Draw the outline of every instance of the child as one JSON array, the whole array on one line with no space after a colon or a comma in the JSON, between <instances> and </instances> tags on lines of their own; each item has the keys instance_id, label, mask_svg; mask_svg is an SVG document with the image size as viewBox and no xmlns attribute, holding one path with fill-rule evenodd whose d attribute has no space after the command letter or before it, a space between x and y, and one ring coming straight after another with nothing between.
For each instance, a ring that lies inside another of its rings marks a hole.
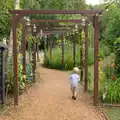
<instances>
[{"instance_id":1,"label":"child","mask_svg":"<svg viewBox=\"0 0 120 120\"><path fill-rule=\"evenodd\" d=\"M72 99L76 100L77 92L78 82L80 79L78 73L79 73L79 69L76 67L74 67L73 70L73 72L69 77L71 90L73 95L72 98Z\"/></svg>"}]
</instances>

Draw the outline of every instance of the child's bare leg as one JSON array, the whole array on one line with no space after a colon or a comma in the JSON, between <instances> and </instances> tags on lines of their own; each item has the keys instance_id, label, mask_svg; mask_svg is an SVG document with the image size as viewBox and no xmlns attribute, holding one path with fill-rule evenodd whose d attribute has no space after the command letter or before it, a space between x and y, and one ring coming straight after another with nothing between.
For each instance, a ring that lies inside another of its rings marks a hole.
<instances>
[{"instance_id":1,"label":"child's bare leg","mask_svg":"<svg viewBox=\"0 0 120 120\"><path fill-rule=\"evenodd\" d=\"M73 97L74 95L74 91L72 87L71 86L71 90Z\"/></svg>"},{"instance_id":2,"label":"child's bare leg","mask_svg":"<svg viewBox=\"0 0 120 120\"><path fill-rule=\"evenodd\" d=\"M76 100L77 94L76 87L74 87L74 90L73 95L75 100Z\"/></svg>"},{"instance_id":3,"label":"child's bare leg","mask_svg":"<svg viewBox=\"0 0 120 120\"><path fill-rule=\"evenodd\" d=\"M74 97L78 96L77 95L76 91L74 91Z\"/></svg>"}]
</instances>

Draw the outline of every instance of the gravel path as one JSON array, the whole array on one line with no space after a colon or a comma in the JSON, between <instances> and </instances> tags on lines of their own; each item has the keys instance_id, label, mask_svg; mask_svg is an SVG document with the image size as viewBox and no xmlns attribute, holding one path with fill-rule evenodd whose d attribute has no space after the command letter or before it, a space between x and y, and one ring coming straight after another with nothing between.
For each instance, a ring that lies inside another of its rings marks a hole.
<instances>
[{"instance_id":1,"label":"gravel path","mask_svg":"<svg viewBox=\"0 0 120 120\"><path fill-rule=\"evenodd\" d=\"M38 71L39 70L41 74L41 82L38 82L31 87L28 91L21 96L20 95L19 103L19 107L15 108L11 108L5 115L1 115L0 118L0 120L105 120L101 113L96 108L91 105L86 101L86 97L83 93L82 88L81 91L80 90L79 95L76 101L73 101L71 98L71 92L69 88L68 75L66 72L64 72L53 70L43 68L39 67Z\"/></svg>"}]
</instances>

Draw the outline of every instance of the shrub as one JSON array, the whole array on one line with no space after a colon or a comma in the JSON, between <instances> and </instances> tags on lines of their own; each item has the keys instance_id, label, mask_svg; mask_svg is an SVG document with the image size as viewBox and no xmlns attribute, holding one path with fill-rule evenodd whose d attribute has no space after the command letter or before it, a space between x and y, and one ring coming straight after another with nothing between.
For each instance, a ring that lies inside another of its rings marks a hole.
<instances>
[{"instance_id":1,"label":"shrub","mask_svg":"<svg viewBox=\"0 0 120 120\"><path fill-rule=\"evenodd\" d=\"M70 70L73 68L73 53L72 48L73 50L72 44L68 43L65 44L65 49L64 58L65 56L64 60L65 64L62 68L62 52L61 47L57 47L52 49L52 58L50 61L49 52L48 50L47 52L47 56L45 60L44 61L44 65L49 68L55 69L59 69ZM108 46L107 48L104 44L102 44L99 51L99 60L103 59L105 56L103 55L107 55L110 54L109 50ZM90 65L94 64L94 47L93 49L90 45L88 48L88 65ZM76 45L76 65L74 66L80 67L80 49L79 45Z\"/></svg>"},{"instance_id":2,"label":"shrub","mask_svg":"<svg viewBox=\"0 0 120 120\"><path fill-rule=\"evenodd\" d=\"M26 74L27 78L26 79L26 83L30 83L32 80L32 63L31 65L30 63L26 65Z\"/></svg>"},{"instance_id":3,"label":"shrub","mask_svg":"<svg viewBox=\"0 0 120 120\"><path fill-rule=\"evenodd\" d=\"M117 77L115 73L115 65L113 62L111 65L107 65L104 69L102 73L100 69L99 73L100 71L99 75L99 79L100 85L99 83L100 87L99 86L100 90L99 88L100 91L100 95L102 95L102 97L103 101L111 103L116 103L120 102L120 77ZM103 80L103 82L100 81Z\"/></svg>"},{"instance_id":4,"label":"shrub","mask_svg":"<svg viewBox=\"0 0 120 120\"><path fill-rule=\"evenodd\" d=\"M32 68L31 64L27 64L26 68L27 72L26 70L27 74L27 77L25 81L23 73L22 59L22 55L20 52L18 55L18 71L19 69L18 73L19 72L18 76L19 92L22 92L23 91L25 87L25 83L29 83L28 79L30 78L32 70ZM13 66L13 59L11 58L10 64L7 65L7 74L6 72L7 76L6 74L7 77L6 80L7 78L6 83L6 88L8 92L9 93L13 93L14 85L14 81Z\"/></svg>"},{"instance_id":5,"label":"shrub","mask_svg":"<svg viewBox=\"0 0 120 120\"><path fill-rule=\"evenodd\" d=\"M94 62L94 48L90 47L88 49L88 65L90 65L91 66Z\"/></svg>"},{"instance_id":6,"label":"shrub","mask_svg":"<svg viewBox=\"0 0 120 120\"><path fill-rule=\"evenodd\" d=\"M106 75L104 71L102 71L102 66L101 68L102 65L102 63L99 67L99 92L101 97L104 91L104 88L106 80Z\"/></svg>"},{"instance_id":7,"label":"shrub","mask_svg":"<svg viewBox=\"0 0 120 120\"><path fill-rule=\"evenodd\" d=\"M13 60L12 58L9 65L8 63L7 70L7 79L6 84L10 84L6 86L8 86L8 88L7 88L10 93L13 93L14 85L14 80L13 82L14 78L13 74L14 76L13 71ZM19 84L19 89L20 91L24 89L25 85L25 83L23 77L23 69L22 62L21 58L22 60L22 55L20 54L18 54L18 64L19 70L18 68L19 72L18 70L19 74L18 76Z\"/></svg>"},{"instance_id":8,"label":"shrub","mask_svg":"<svg viewBox=\"0 0 120 120\"><path fill-rule=\"evenodd\" d=\"M114 48L115 60L115 64L116 74L120 74L120 38L117 38L117 39L114 44Z\"/></svg>"},{"instance_id":9,"label":"shrub","mask_svg":"<svg viewBox=\"0 0 120 120\"><path fill-rule=\"evenodd\" d=\"M99 50L102 58L106 57L106 56L110 55L111 52L109 46L108 48L108 44L107 46L104 42L101 41L99 46L100 50Z\"/></svg>"},{"instance_id":10,"label":"shrub","mask_svg":"<svg viewBox=\"0 0 120 120\"><path fill-rule=\"evenodd\" d=\"M106 101L112 103L119 103L120 101L120 78L118 78L114 80L110 79L106 82L105 87L105 96L104 101Z\"/></svg>"}]
</instances>

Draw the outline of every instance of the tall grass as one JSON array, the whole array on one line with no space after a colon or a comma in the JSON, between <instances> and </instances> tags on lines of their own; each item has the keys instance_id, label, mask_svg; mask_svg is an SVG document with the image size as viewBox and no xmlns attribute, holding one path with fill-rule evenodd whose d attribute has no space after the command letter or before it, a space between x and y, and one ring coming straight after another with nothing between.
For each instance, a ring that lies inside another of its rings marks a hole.
<instances>
[{"instance_id":1,"label":"tall grass","mask_svg":"<svg viewBox=\"0 0 120 120\"><path fill-rule=\"evenodd\" d=\"M66 65L62 66L62 51L61 47L53 48L52 51L52 59L50 59L49 50L47 52L47 56L45 60L44 61L44 65L49 68L55 69L59 69L70 70L73 68L73 48L72 44L68 43L70 44L66 43L65 45L64 60L65 64ZM101 42L99 52L99 56L100 60L104 58L106 56L110 54L109 48L102 43ZM94 62L94 48L91 46L89 46L88 49L88 65L92 65ZM79 67L80 65L80 50L79 45L76 45L76 66Z\"/></svg>"}]
</instances>

